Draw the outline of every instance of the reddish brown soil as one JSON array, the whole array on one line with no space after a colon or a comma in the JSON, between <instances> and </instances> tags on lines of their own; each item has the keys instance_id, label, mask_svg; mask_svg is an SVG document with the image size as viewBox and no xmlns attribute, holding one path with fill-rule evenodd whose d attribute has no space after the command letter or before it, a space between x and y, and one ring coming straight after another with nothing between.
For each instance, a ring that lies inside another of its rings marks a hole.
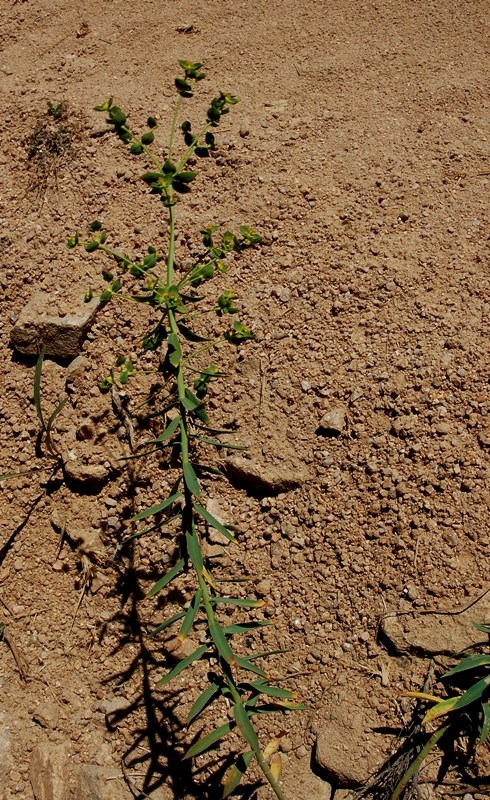
<instances>
[{"instance_id":1,"label":"reddish brown soil","mask_svg":"<svg viewBox=\"0 0 490 800\"><path fill-rule=\"evenodd\" d=\"M218 3L33 0L6 2L1 13L0 291L2 296L0 397L1 439L0 472L36 470L2 484L0 535L0 615L18 655L17 664L6 642L0 643L1 722L10 728L12 755L0 777L0 798L32 798L28 769L32 748L44 741L67 743L72 779L81 763L118 767L124 755L133 784L154 799L210 796L201 785L204 758L185 782L174 747L175 728L206 679L196 669L166 693L154 689L168 662L159 642L148 642L146 629L163 618L164 609L141 597L162 570L172 544L150 536L118 556L125 519L166 492L165 464L150 462L121 470L117 458L128 450L124 426L98 385L120 352L133 353L140 369L148 365L137 346L144 324L128 306L113 304L101 312L82 350L88 365L70 386L69 401L58 419L54 441L61 450L87 419L97 430L90 458L112 470L110 480L92 493L66 485L54 459L36 453L37 419L33 399L34 366L10 348L11 326L35 289L51 293L61 312L67 297L81 298L89 285L101 289L102 257L65 249L66 237L98 216L119 246L138 254L167 235L160 207L138 178L143 167L106 128L93 106L112 94L138 127L152 112L166 131L174 97L172 88L178 57L203 60L209 76L200 89L206 98L225 88L241 98L219 131L218 157L205 162L192 194L178 206L179 256L185 258L188 242L205 224L252 224L263 234L263 245L234 260L224 284L238 292L242 318L254 328L255 342L217 354L229 377L214 389L211 405L216 424L236 424L236 440L249 445L261 464L306 476L299 489L259 500L227 481L205 480L206 496L219 499L242 532L240 550L224 555L223 571L248 578L270 602L266 615L274 624L254 646L292 651L271 660L274 675L284 675L313 710L262 723L261 737L284 731L285 791L314 745L311 717L341 687L374 713L380 727L402 724L401 691L420 686L428 663L418 656L393 657L377 639L378 620L385 611L460 607L487 589L490 539L488 523L488 135L488 42L484 4L471 0L436 2L273 0L263 4L225 0ZM47 414L65 389L66 366L46 360L41 397ZM317 431L322 414L341 403L349 408L342 435L328 438ZM103 704L116 696L128 700L123 720L112 730L106 729ZM150 380L129 387L130 411L143 397ZM47 102L66 104L67 113L58 121L46 114ZM192 104L197 120L207 107L198 94ZM92 571L93 585L85 591L83 564ZM77 535L93 538L77 547ZM380 744L380 763L389 745Z\"/></svg>"}]
</instances>

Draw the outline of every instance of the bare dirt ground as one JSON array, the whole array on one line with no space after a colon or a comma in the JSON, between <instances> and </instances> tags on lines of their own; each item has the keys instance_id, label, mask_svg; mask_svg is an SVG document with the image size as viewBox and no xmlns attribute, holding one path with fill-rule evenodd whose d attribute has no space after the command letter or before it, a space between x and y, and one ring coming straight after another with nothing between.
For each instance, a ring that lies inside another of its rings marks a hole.
<instances>
[{"instance_id":1,"label":"bare dirt ground","mask_svg":"<svg viewBox=\"0 0 490 800\"><path fill-rule=\"evenodd\" d=\"M191 195L178 206L180 258L205 224L252 225L264 236L262 245L235 260L227 277L240 296L241 316L256 332L253 343L218 356L230 375L213 396L216 425L233 425L259 471L298 480L296 488L257 492L224 480L205 480L205 490L243 531L239 551L221 553L221 568L251 579L247 590L270 601L264 616L275 623L254 647L291 650L272 659L272 666L312 709L264 721L260 737L281 734L285 793L300 800L322 798L364 779L385 760L412 704L400 693L421 687L431 656L445 663L456 619L417 615L425 609L459 610L488 589L490 538L488 522L488 187L488 34L485 4L471 0L436 2L270 0L266 3L96 0L4 0L0 14L2 151L0 155L1 429L0 473L36 470L2 484L0 527L0 616L6 635L0 645L0 798L41 798L38 777L58 769L53 799L119 800L133 796L158 799L219 797L207 758L181 766L182 745L193 735L177 729L204 678L197 670L166 693L155 688L169 661L160 641L149 642L146 631L162 619L163 608L141 598L165 565L169 543L150 537L119 553L127 519L166 490L165 464L154 462L123 469L118 458L127 451L127 429L99 383L121 351L134 354L136 365L146 367L137 343L144 325L123 305L112 304L99 313L75 366L46 359L41 394L48 415L65 390L69 395L53 436L56 449L80 451L99 477L70 482L36 443L39 427L33 397L34 365L13 351L11 329L35 290L43 292L60 315L90 286L102 290L102 258L64 247L69 234L98 217L121 247L138 254L167 234L158 206L140 183L141 165L107 129L93 106L113 95L137 126L154 113L164 130L172 108L177 58L201 59L209 72L201 94L230 90L241 99L219 132L217 157L207 161ZM487 797L489 768L482 759L466 799ZM469 620L490 618L488 597L463 617L471 639ZM147 388L144 382L127 389L138 435L137 405ZM426 784L424 798L450 796L453 787ZM402 611L409 614L380 634L381 616ZM341 414L338 432L319 422L332 410ZM60 118L47 113L49 103L66 107Z\"/></svg>"}]
</instances>

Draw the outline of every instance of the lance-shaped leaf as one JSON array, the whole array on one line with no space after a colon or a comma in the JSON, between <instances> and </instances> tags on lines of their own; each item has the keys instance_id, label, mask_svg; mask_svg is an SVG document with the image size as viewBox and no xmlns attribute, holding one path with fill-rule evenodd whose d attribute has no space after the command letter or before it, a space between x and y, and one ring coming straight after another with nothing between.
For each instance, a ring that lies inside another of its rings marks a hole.
<instances>
[{"instance_id":1,"label":"lance-shaped leaf","mask_svg":"<svg viewBox=\"0 0 490 800\"><path fill-rule=\"evenodd\" d=\"M248 714L241 700L236 700L234 707L234 716L240 731L247 742L255 754L260 754L260 744L255 730L251 722Z\"/></svg>"},{"instance_id":2,"label":"lance-shaped leaf","mask_svg":"<svg viewBox=\"0 0 490 800\"><path fill-rule=\"evenodd\" d=\"M262 620L257 620L248 622L241 623L237 623L226 626L223 629L225 635L234 635L248 632L264 627L272 626L274 623L270 621Z\"/></svg>"},{"instance_id":3,"label":"lance-shaped leaf","mask_svg":"<svg viewBox=\"0 0 490 800\"><path fill-rule=\"evenodd\" d=\"M208 619L208 626L209 632L220 656L229 664L234 667L235 667L237 663L235 655L221 627L213 613L213 616Z\"/></svg>"},{"instance_id":4,"label":"lance-shaped leaf","mask_svg":"<svg viewBox=\"0 0 490 800\"><path fill-rule=\"evenodd\" d=\"M483 719L480 731L479 745L484 744L489 739L490 729L490 702L488 701L482 704Z\"/></svg>"},{"instance_id":5,"label":"lance-shaped leaf","mask_svg":"<svg viewBox=\"0 0 490 800\"><path fill-rule=\"evenodd\" d=\"M202 738L192 746L188 750L183 757L185 759L192 758L207 750L217 743L222 738L230 732L235 726L234 722L230 721L217 728Z\"/></svg>"},{"instance_id":6,"label":"lance-shaped leaf","mask_svg":"<svg viewBox=\"0 0 490 800\"><path fill-rule=\"evenodd\" d=\"M179 493L174 493L165 500L160 503L156 505L143 510L129 520L131 522L135 521L139 521L146 518L157 514L169 507L177 500L183 496Z\"/></svg>"},{"instance_id":7,"label":"lance-shaped leaf","mask_svg":"<svg viewBox=\"0 0 490 800\"><path fill-rule=\"evenodd\" d=\"M219 605L230 605L247 608L260 608L265 606L268 604L262 600L253 600L249 598L240 598L224 596L220 596L211 598L211 603Z\"/></svg>"},{"instance_id":8,"label":"lance-shaped leaf","mask_svg":"<svg viewBox=\"0 0 490 800\"><path fill-rule=\"evenodd\" d=\"M463 708L480 699L490 684L490 675L477 682L466 691L463 695L449 698L437 704L427 712L423 720L424 723L456 710Z\"/></svg>"},{"instance_id":9,"label":"lance-shaped leaf","mask_svg":"<svg viewBox=\"0 0 490 800\"><path fill-rule=\"evenodd\" d=\"M191 664L201 658L205 654L208 649L208 645L205 644L196 649L193 653L183 659L171 670L162 678L158 681L157 686L163 686L167 684L177 676Z\"/></svg>"},{"instance_id":10,"label":"lance-shaped leaf","mask_svg":"<svg viewBox=\"0 0 490 800\"><path fill-rule=\"evenodd\" d=\"M451 669L442 676L444 678L460 673L464 671L477 668L483 666L490 665L490 655L481 654L481 655L470 656L464 659L457 665Z\"/></svg>"},{"instance_id":11,"label":"lance-shaped leaf","mask_svg":"<svg viewBox=\"0 0 490 800\"><path fill-rule=\"evenodd\" d=\"M471 620L471 624L478 630L485 633L490 634L490 624L479 623Z\"/></svg>"},{"instance_id":12,"label":"lance-shaped leaf","mask_svg":"<svg viewBox=\"0 0 490 800\"><path fill-rule=\"evenodd\" d=\"M182 334L188 341L195 342L201 342L208 341L207 337L201 336L195 332L185 324L179 321L177 324L179 329Z\"/></svg>"},{"instance_id":13,"label":"lance-shaped leaf","mask_svg":"<svg viewBox=\"0 0 490 800\"><path fill-rule=\"evenodd\" d=\"M232 767L229 772L223 788L223 800L230 796L239 785L244 777L247 770L254 757L253 751L246 751L240 755L236 763Z\"/></svg>"},{"instance_id":14,"label":"lance-shaped leaf","mask_svg":"<svg viewBox=\"0 0 490 800\"><path fill-rule=\"evenodd\" d=\"M152 637L154 637L173 624L184 617L186 612L182 610L166 620L160 624L151 631L149 635Z\"/></svg>"},{"instance_id":15,"label":"lance-shaped leaf","mask_svg":"<svg viewBox=\"0 0 490 800\"><path fill-rule=\"evenodd\" d=\"M182 558L161 578L154 584L145 597L150 598L156 595L160 591L169 583L181 572L185 565L185 560Z\"/></svg>"},{"instance_id":16,"label":"lance-shaped leaf","mask_svg":"<svg viewBox=\"0 0 490 800\"><path fill-rule=\"evenodd\" d=\"M184 481L189 491L198 499L200 498L200 489L198 480L194 469L190 462L186 461L182 461L182 466Z\"/></svg>"},{"instance_id":17,"label":"lance-shaped leaf","mask_svg":"<svg viewBox=\"0 0 490 800\"><path fill-rule=\"evenodd\" d=\"M199 716L202 712L220 692L220 685L212 682L207 686L194 703L189 713L187 720L187 724L188 724Z\"/></svg>"},{"instance_id":18,"label":"lance-shaped leaf","mask_svg":"<svg viewBox=\"0 0 490 800\"><path fill-rule=\"evenodd\" d=\"M202 590L198 588L188 608L182 625L178 635L179 642L183 642L191 629L194 623L199 606L201 602L202 594Z\"/></svg>"},{"instance_id":19,"label":"lance-shaped leaf","mask_svg":"<svg viewBox=\"0 0 490 800\"><path fill-rule=\"evenodd\" d=\"M171 438L176 431L179 427L181 421L181 417L182 416L178 415L171 420L166 428L154 441L157 442L163 442Z\"/></svg>"},{"instance_id":20,"label":"lance-shaped leaf","mask_svg":"<svg viewBox=\"0 0 490 800\"><path fill-rule=\"evenodd\" d=\"M180 342L177 335L173 332L168 335L167 341L169 345L169 353L168 357L170 362L174 367L178 367L180 363L182 356L182 351L181 347Z\"/></svg>"},{"instance_id":21,"label":"lance-shaped leaf","mask_svg":"<svg viewBox=\"0 0 490 800\"><path fill-rule=\"evenodd\" d=\"M198 504L195 504L195 509L204 519L209 525L222 534L231 542L236 543L236 539L226 526L224 525L202 506Z\"/></svg>"},{"instance_id":22,"label":"lance-shaped leaf","mask_svg":"<svg viewBox=\"0 0 490 800\"><path fill-rule=\"evenodd\" d=\"M203 437L199 435L194 434L193 438L203 443L213 446L217 448L224 448L232 450L244 451L248 450L249 447L230 444L219 440Z\"/></svg>"},{"instance_id":23,"label":"lance-shaped leaf","mask_svg":"<svg viewBox=\"0 0 490 800\"><path fill-rule=\"evenodd\" d=\"M295 699L295 693L277 686L271 685L267 682L263 680L259 681L251 681L248 685L255 691L270 697L293 700Z\"/></svg>"},{"instance_id":24,"label":"lance-shaped leaf","mask_svg":"<svg viewBox=\"0 0 490 800\"><path fill-rule=\"evenodd\" d=\"M198 575L202 575L204 566L203 563L203 557L199 541L194 526L186 532L186 540L188 555Z\"/></svg>"},{"instance_id":25,"label":"lance-shaped leaf","mask_svg":"<svg viewBox=\"0 0 490 800\"><path fill-rule=\"evenodd\" d=\"M263 669L258 666L245 658L236 656L236 663L239 668L249 671L262 677L266 679L267 676Z\"/></svg>"}]
</instances>

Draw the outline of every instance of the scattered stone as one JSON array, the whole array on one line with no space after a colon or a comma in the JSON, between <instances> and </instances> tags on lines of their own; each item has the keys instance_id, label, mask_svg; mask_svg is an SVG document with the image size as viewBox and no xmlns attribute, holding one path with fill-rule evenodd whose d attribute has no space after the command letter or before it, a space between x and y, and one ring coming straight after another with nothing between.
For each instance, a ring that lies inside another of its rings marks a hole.
<instances>
[{"instance_id":1,"label":"scattered stone","mask_svg":"<svg viewBox=\"0 0 490 800\"><path fill-rule=\"evenodd\" d=\"M192 654L198 646L191 638L187 637L182 641L179 641L178 636L170 636L165 642L165 648L171 658L176 662Z\"/></svg>"},{"instance_id":2,"label":"scattered stone","mask_svg":"<svg viewBox=\"0 0 490 800\"><path fill-rule=\"evenodd\" d=\"M364 708L349 689L339 690L330 695L327 706L318 711L314 719L313 728L317 735L314 759L328 781L340 788L350 788L361 785L380 767L384 759L381 735L375 735L372 731L380 722L372 709Z\"/></svg>"},{"instance_id":3,"label":"scattered stone","mask_svg":"<svg viewBox=\"0 0 490 800\"><path fill-rule=\"evenodd\" d=\"M46 742L38 745L32 751L29 768L30 780L35 800L69 800L70 796L68 763L69 765L68 750L66 744L54 744Z\"/></svg>"},{"instance_id":4,"label":"scattered stone","mask_svg":"<svg viewBox=\"0 0 490 800\"><path fill-rule=\"evenodd\" d=\"M46 702L39 705L33 715L33 721L45 728L52 729L56 728L59 720L60 712L58 705L54 702Z\"/></svg>"},{"instance_id":5,"label":"scattered stone","mask_svg":"<svg viewBox=\"0 0 490 800\"><path fill-rule=\"evenodd\" d=\"M228 519L228 515L224 505L224 501L219 500L215 498L211 498L207 501L206 510L219 522L225 526L229 525L232 522ZM221 545L221 546L229 544L229 539L223 534L208 524L207 538L212 545Z\"/></svg>"},{"instance_id":6,"label":"scattered stone","mask_svg":"<svg viewBox=\"0 0 490 800\"><path fill-rule=\"evenodd\" d=\"M486 596L467 611L456 615L436 614L425 615L417 614L386 616L381 623L381 630L397 653L406 653L410 652L425 657L433 655L454 655L481 641L481 633L471 625L471 620L485 620L490 618L490 598Z\"/></svg>"},{"instance_id":7,"label":"scattered stone","mask_svg":"<svg viewBox=\"0 0 490 800\"><path fill-rule=\"evenodd\" d=\"M85 304L81 303L77 306L67 307L65 314L61 317L53 313L53 308L59 301L44 292L36 292L21 312L11 332L11 342L17 351L26 355L37 355L43 348L46 355L64 359L72 359L79 355L85 337L100 306L100 301L97 297Z\"/></svg>"},{"instance_id":8,"label":"scattered stone","mask_svg":"<svg viewBox=\"0 0 490 800\"><path fill-rule=\"evenodd\" d=\"M311 759L309 754L299 758L283 756L283 769L281 781L285 796L302 800L330 800L332 793L332 787L315 774L311 768Z\"/></svg>"},{"instance_id":9,"label":"scattered stone","mask_svg":"<svg viewBox=\"0 0 490 800\"><path fill-rule=\"evenodd\" d=\"M99 710L104 712L107 726L110 730L114 730L125 720L131 708L131 702L126 698L122 696L118 696L111 699L103 701L99 706Z\"/></svg>"},{"instance_id":10,"label":"scattered stone","mask_svg":"<svg viewBox=\"0 0 490 800\"><path fill-rule=\"evenodd\" d=\"M256 584L255 589L256 594L260 596L264 597L269 595L271 591L271 581L267 579L263 579Z\"/></svg>"},{"instance_id":11,"label":"scattered stone","mask_svg":"<svg viewBox=\"0 0 490 800\"><path fill-rule=\"evenodd\" d=\"M65 380L67 388L72 387L78 388L81 384L86 370L89 366L89 361L84 355L79 355L68 364L65 374Z\"/></svg>"},{"instance_id":12,"label":"scattered stone","mask_svg":"<svg viewBox=\"0 0 490 800\"><path fill-rule=\"evenodd\" d=\"M289 491L301 485L309 479L309 473L303 465L297 464L293 465L284 461L281 466L264 462L257 458L247 458L234 456L227 459L224 464L225 471L230 479L251 492L261 495L272 496Z\"/></svg>"},{"instance_id":13,"label":"scattered stone","mask_svg":"<svg viewBox=\"0 0 490 800\"><path fill-rule=\"evenodd\" d=\"M105 484L109 476L109 469L103 464L86 463L80 456L79 452L74 449L71 449L62 453L62 458L63 466L66 478L78 484L82 484L91 489L99 489Z\"/></svg>"},{"instance_id":14,"label":"scattered stone","mask_svg":"<svg viewBox=\"0 0 490 800\"><path fill-rule=\"evenodd\" d=\"M132 800L133 796L126 784L122 775L121 770L108 768L95 765L83 765L78 772L74 793L74 800Z\"/></svg>"},{"instance_id":15,"label":"scattered stone","mask_svg":"<svg viewBox=\"0 0 490 800\"><path fill-rule=\"evenodd\" d=\"M332 408L323 415L320 421L317 431L318 434L334 437L339 436L345 428L347 419L347 407L343 405L339 405Z\"/></svg>"}]
</instances>

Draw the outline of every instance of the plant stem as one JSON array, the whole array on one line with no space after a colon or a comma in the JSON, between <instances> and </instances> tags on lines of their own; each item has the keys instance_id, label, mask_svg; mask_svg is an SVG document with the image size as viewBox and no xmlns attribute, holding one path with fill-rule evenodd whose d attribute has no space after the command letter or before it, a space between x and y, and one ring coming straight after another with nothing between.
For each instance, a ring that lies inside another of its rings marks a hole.
<instances>
[{"instance_id":1,"label":"plant stem","mask_svg":"<svg viewBox=\"0 0 490 800\"><path fill-rule=\"evenodd\" d=\"M447 724L438 729L430 738L405 773L399 782L389 800L398 800L404 791L410 781L419 769L422 763L434 747L450 726Z\"/></svg>"},{"instance_id":2,"label":"plant stem","mask_svg":"<svg viewBox=\"0 0 490 800\"><path fill-rule=\"evenodd\" d=\"M169 162L172 159L173 145L177 123L178 115L184 99L180 95L175 107L171 125L169 141L168 158Z\"/></svg>"}]
</instances>

